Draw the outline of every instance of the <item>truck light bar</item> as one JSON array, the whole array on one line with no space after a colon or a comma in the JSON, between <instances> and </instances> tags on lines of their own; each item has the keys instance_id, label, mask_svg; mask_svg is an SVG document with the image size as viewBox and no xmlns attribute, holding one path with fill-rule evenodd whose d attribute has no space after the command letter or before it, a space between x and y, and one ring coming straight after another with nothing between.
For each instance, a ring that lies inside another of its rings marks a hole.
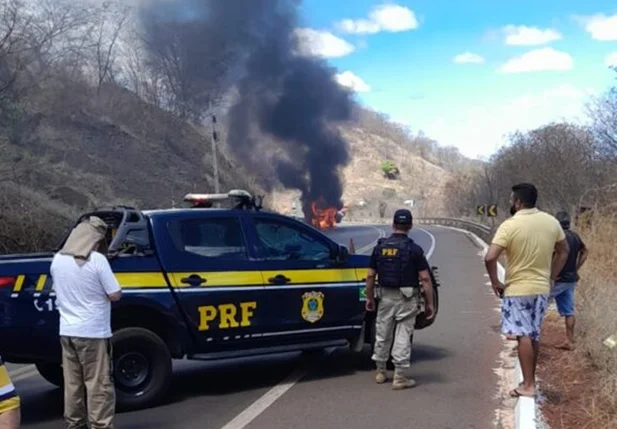
<instances>
[{"instance_id":1,"label":"truck light bar","mask_svg":"<svg viewBox=\"0 0 617 429\"><path fill-rule=\"evenodd\" d=\"M251 194L244 190L232 190L227 193L210 194L190 193L184 196L184 201L189 202L221 201L226 200L232 198L244 198L251 199Z\"/></svg>"}]
</instances>

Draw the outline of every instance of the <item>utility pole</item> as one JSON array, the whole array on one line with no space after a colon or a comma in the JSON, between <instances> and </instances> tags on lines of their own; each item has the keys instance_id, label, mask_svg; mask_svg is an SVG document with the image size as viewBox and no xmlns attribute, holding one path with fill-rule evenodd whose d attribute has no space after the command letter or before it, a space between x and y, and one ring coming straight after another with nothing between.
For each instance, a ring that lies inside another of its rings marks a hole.
<instances>
[{"instance_id":1,"label":"utility pole","mask_svg":"<svg viewBox=\"0 0 617 429\"><path fill-rule=\"evenodd\" d=\"M216 117L213 112L212 107L212 103L210 100L209 107L209 111L211 115L211 131L212 129L211 138L212 151L213 163L213 172L215 189L215 193L219 193L220 190L219 185L219 178L217 157L216 144L218 140L218 136L215 125L216 121Z\"/></svg>"}]
</instances>

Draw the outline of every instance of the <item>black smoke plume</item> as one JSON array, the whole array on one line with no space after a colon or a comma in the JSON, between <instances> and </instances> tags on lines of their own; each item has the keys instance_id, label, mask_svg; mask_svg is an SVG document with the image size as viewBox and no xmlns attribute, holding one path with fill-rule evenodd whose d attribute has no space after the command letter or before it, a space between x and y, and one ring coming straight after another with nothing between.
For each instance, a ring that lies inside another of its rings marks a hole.
<instances>
[{"instance_id":1,"label":"black smoke plume","mask_svg":"<svg viewBox=\"0 0 617 429\"><path fill-rule=\"evenodd\" d=\"M348 145L336 129L336 123L352 119L352 95L334 80L335 71L318 58L299 55L302 50L294 29L298 27L298 0L158 0L148 2L141 16L151 63L169 75L178 74L171 86L177 107L198 116L207 110L207 104L219 94L233 94L233 103L228 112L228 144L234 153L252 173L259 174L269 188L273 186L272 174L285 188L301 190L305 215L310 212L310 203L319 199L324 206L342 207L343 186L339 172L350 160Z\"/></svg>"}]
</instances>

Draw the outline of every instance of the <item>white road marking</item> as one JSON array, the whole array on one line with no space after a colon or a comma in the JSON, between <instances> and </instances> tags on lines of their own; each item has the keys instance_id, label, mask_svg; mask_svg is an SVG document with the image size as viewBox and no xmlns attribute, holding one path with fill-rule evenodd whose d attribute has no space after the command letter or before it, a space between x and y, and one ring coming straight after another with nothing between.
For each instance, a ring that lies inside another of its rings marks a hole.
<instances>
[{"instance_id":1,"label":"white road marking","mask_svg":"<svg viewBox=\"0 0 617 429\"><path fill-rule=\"evenodd\" d=\"M34 365L29 365L10 372L9 376L10 376L12 381L14 382L26 379L34 376L38 374L38 371Z\"/></svg>"},{"instance_id":2,"label":"white road marking","mask_svg":"<svg viewBox=\"0 0 617 429\"><path fill-rule=\"evenodd\" d=\"M361 248L356 250L357 255L358 254L362 254L367 251L372 249L377 243L379 239L385 237L386 233L383 229L375 226L370 225L369 227L370 227L374 229L378 232L378 238L369 244Z\"/></svg>"},{"instance_id":3,"label":"white road marking","mask_svg":"<svg viewBox=\"0 0 617 429\"><path fill-rule=\"evenodd\" d=\"M9 371L11 378L17 377L22 374L29 372L30 372L35 369L35 366L30 364L26 366L18 368L14 370ZM5 362L5 366L6 368L6 364Z\"/></svg>"},{"instance_id":4,"label":"white road marking","mask_svg":"<svg viewBox=\"0 0 617 429\"><path fill-rule=\"evenodd\" d=\"M420 228L416 228L416 229L421 231L428 235L431 240L431 244L428 251L426 253L426 258L428 261L431 257L434 251L436 244L436 240L433 234L426 230L427 229Z\"/></svg>"},{"instance_id":5,"label":"white road marking","mask_svg":"<svg viewBox=\"0 0 617 429\"><path fill-rule=\"evenodd\" d=\"M306 368L298 368L282 381L260 397L234 418L222 427L221 429L243 429L269 407L279 398L282 396L305 376L307 371Z\"/></svg>"}]
</instances>

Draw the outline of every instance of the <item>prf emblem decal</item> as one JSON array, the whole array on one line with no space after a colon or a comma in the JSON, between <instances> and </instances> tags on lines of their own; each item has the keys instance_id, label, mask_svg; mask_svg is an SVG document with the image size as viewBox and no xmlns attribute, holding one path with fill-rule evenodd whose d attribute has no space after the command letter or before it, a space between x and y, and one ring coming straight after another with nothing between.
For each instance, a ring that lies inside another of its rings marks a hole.
<instances>
[{"instance_id":1,"label":"prf emblem decal","mask_svg":"<svg viewBox=\"0 0 617 429\"><path fill-rule=\"evenodd\" d=\"M321 319L324 313L324 305L323 307L324 294L321 292L312 291L302 294L303 304L302 311L301 311L303 319L311 323L315 323L317 321Z\"/></svg>"}]
</instances>

